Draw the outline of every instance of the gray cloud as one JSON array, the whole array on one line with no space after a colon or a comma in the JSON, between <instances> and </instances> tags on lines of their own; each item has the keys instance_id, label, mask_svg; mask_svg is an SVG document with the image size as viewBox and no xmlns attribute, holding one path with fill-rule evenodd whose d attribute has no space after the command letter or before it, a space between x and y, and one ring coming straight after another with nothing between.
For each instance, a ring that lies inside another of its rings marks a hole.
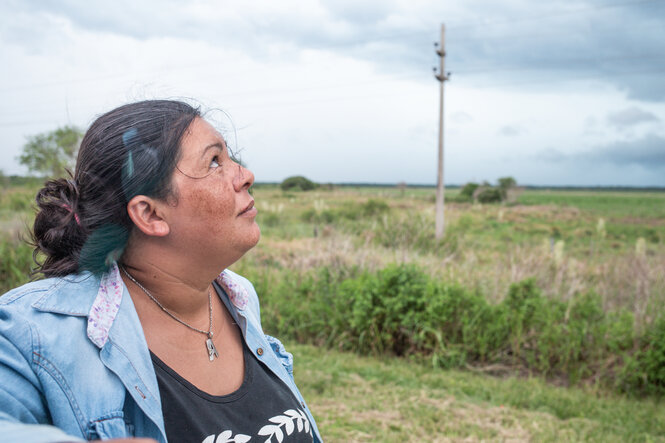
<instances>
[{"instance_id":1,"label":"gray cloud","mask_svg":"<svg viewBox=\"0 0 665 443\"><path fill-rule=\"evenodd\" d=\"M645 1L607 5L589 0L555 0L539 3L518 0L510 2L477 1L454 5L448 2L403 6L396 2L339 2L328 0L311 8L253 9L244 14L220 4L213 14L196 14L191 3L172 0L135 2L119 1L103 4L73 0L46 2L26 0L9 2L3 9L29 14L43 13L69 20L80 28L129 36L141 39L167 37L183 38L236 46L256 57L267 57L269 43L291 44L294 48L313 48L334 50L376 64L378 70L388 73L422 73L424 79L429 77L429 68L438 62L431 43L439 39L439 24L449 17L457 17L447 21L447 69L453 72L452 80L463 79L479 87L532 88L551 90L574 81L601 81L624 91L629 98L645 101L665 101L665 51L661 48L665 37L665 2ZM19 34L28 36L34 29L26 29Z\"/></svg>"},{"instance_id":2,"label":"gray cloud","mask_svg":"<svg viewBox=\"0 0 665 443\"><path fill-rule=\"evenodd\" d=\"M649 134L639 139L633 140L616 142L597 147L591 151L578 155L582 159L594 162L598 161L610 163L618 165L638 165L648 169L659 169L665 167L665 138L661 136L653 134Z\"/></svg>"},{"instance_id":3,"label":"gray cloud","mask_svg":"<svg viewBox=\"0 0 665 443\"><path fill-rule=\"evenodd\" d=\"M543 9L528 8L533 14L516 13L516 17L532 15L534 19L483 28L459 29L459 34L451 27L450 43L459 49L451 52L451 69L461 75L479 76L479 83L513 85L520 88L527 86L551 89L573 81L599 81L611 84L625 91L628 97L648 101L665 101L665 54L660 43L665 39L665 4L660 2L641 2L637 5L624 4L620 7L602 7L596 3L578 2L572 6L567 2L548 2L546 8L552 13L549 18L537 19ZM625 33L616 31L625 28Z\"/></svg>"},{"instance_id":4,"label":"gray cloud","mask_svg":"<svg viewBox=\"0 0 665 443\"><path fill-rule=\"evenodd\" d=\"M624 129L641 123L652 122L657 122L661 120L654 114L636 107L632 107L620 111L609 113L607 117L607 122L611 125L619 129Z\"/></svg>"},{"instance_id":5,"label":"gray cloud","mask_svg":"<svg viewBox=\"0 0 665 443\"><path fill-rule=\"evenodd\" d=\"M500 128L498 132L501 135L509 137L514 137L519 135L523 133L523 131L520 127L512 125L508 125Z\"/></svg>"},{"instance_id":6,"label":"gray cloud","mask_svg":"<svg viewBox=\"0 0 665 443\"><path fill-rule=\"evenodd\" d=\"M650 170L657 170L665 167L665 137L654 134L650 134L638 139L619 141L597 146L585 152L566 154L554 148L547 148L536 153L532 158L544 162L569 162L591 164L605 163L618 166L637 165Z\"/></svg>"}]
</instances>

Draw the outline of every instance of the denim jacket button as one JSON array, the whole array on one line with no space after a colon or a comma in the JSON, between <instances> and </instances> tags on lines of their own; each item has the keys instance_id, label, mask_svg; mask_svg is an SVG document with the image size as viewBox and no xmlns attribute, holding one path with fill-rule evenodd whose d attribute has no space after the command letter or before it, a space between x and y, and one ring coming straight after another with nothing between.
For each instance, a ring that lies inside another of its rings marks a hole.
<instances>
[{"instance_id":1,"label":"denim jacket button","mask_svg":"<svg viewBox=\"0 0 665 443\"><path fill-rule=\"evenodd\" d=\"M264 355L263 354L263 350L262 348L258 348L257 350L257 354L260 356Z\"/></svg>"}]
</instances>

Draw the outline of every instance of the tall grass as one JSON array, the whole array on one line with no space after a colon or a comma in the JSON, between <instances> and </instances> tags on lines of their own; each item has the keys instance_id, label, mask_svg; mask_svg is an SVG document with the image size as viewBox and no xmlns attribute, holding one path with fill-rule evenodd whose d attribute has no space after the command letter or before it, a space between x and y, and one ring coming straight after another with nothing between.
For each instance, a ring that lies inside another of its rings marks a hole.
<instances>
[{"instance_id":1,"label":"tall grass","mask_svg":"<svg viewBox=\"0 0 665 443\"><path fill-rule=\"evenodd\" d=\"M32 248L26 243L18 238L0 234L0 294L29 281L31 269L34 264L32 258Z\"/></svg>"}]
</instances>

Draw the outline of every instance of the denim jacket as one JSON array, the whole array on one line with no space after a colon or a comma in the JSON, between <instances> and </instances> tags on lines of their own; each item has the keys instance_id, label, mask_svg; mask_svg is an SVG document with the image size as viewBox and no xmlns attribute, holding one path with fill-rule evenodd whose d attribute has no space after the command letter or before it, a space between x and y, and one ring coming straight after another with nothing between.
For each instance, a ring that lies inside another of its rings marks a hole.
<instances>
[{"instance_id":1,"label":"denim jacket","mask_svg":"<svg viewBox=\"0 0 665 443\"><path fill-rule=\"evenodd\" d=\"M113 264L109 272L100 277L87 273L36 281L15 289L0 297L0 441L25 443L136 437L147 437L166 443L166 437L158 385L142 328L131 298L119 274L117 265ZM246 344L258 359L290 388L310 420L315 441L322 441L315 422L293 380L293 358L278 340L262 333L258 298L251 282L226 269L215 281L221 297L241 330Z\"/></svg>"}]
</instances>

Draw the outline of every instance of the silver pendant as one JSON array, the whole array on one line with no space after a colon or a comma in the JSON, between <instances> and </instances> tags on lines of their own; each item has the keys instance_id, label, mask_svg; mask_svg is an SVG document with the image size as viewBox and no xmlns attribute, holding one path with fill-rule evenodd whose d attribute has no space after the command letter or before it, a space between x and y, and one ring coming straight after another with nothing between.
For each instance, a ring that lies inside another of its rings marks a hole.
<instances>
[{"instance_id":1,"label":"silver pendant","mask_svg":"<svg viewBox=\"0 0 665 443\"><path fill-rule=\"evenodd\" d=\"M208 352L209 356L209 360L212 362L213 361L215 357L219 357L218 351L217 350L211 338L206 339L206 345Z\"/></svg>"}]
</instances>

